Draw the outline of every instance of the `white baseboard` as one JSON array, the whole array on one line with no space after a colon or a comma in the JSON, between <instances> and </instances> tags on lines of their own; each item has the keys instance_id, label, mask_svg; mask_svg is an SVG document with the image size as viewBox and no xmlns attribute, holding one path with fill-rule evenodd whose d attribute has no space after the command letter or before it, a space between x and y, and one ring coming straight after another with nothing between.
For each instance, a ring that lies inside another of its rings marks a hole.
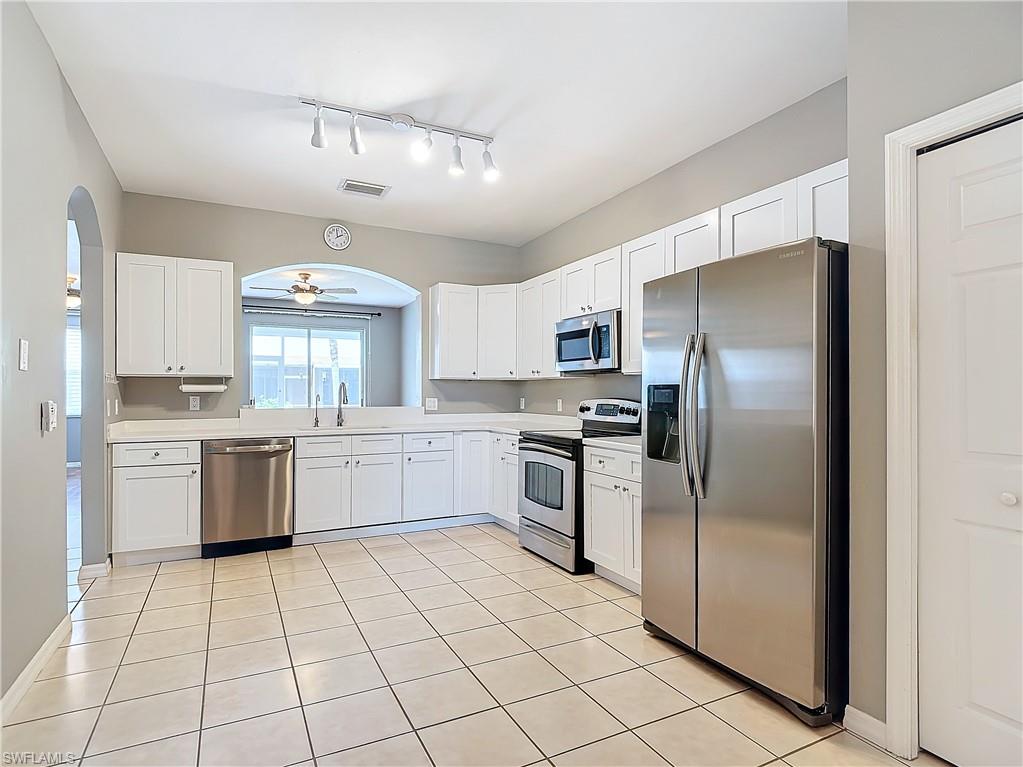
<instances>
[{"instance_id":1,"label":"white baseboard","mask_svg":"<svg viewBox=\"0 0 1023 767\"><path fill-rule=\"evenodd\" d=\"M5 693L0 704L0 714L5 722L9 720L14 710L21 700L42 669L51 658L71 629L71 620L69 615L65 615L53 631Z\"/></svg>"},{"instance_id":2,"label":"white baseboard","mask_svg":"<svg viewBox=\"0 0 1023 767\"><path fill-rule=\"evenodd\" d=\"M641 585L600 565L595 565L594 568L595 573L603 578L631 591L638 595L641 595Z\"/></svg>"},{"instance_id":3,"label":"white baseboard","mask_svg":"<svg viewBox=\"0 0 1023 767\"><path fill-rule=\"evenodd\" d=\"M114 568L174 561L201 557L201 545L187 545L182 546L127 552L115 552L112 556Z\"/></svg>"},{"instance_id":4,"label":"white baseboard","mask_svg":"<svg viewBox=\"0 0 1023 767\"><path fill-rule=\"evenodd\" d=\"M108 559L101 563L86 565L81 566L78 575L79 579L93 579L108 576L111 568L109 557Z\"/></svg>"},{"instance_id":5,"label":"white baseboard","mask_svg":"<svg viewBox=\"0 0 1023 767\"><path fill-rule=\"evenodd\" d=\"M459 526L490 523L497 521L491 514L475 514L426 520L412 521L308 533L297 533L292 537L294 546L345 540L357 538L391 534L417 532Z\"/></svg>"},{"instance_id":6,"label":"white baseboard","mask_svg":"<svg viewBox=\"0 0 1023 767\"><path fill-rule=\"evenodd\" d=\"M846 705L843 726L848 730L883 749L885 748L886 738L886 727L885 723L851 706Z\"/></svg>"}]
</instances>

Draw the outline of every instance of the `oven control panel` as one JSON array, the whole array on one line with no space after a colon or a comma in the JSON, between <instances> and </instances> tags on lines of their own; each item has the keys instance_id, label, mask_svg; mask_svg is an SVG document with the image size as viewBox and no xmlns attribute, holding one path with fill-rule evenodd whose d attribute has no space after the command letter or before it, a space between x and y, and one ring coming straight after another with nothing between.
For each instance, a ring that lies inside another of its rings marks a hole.
<instances>
[{"instance_id":1,"label":"oven control panel","mask_svg":"<svg viewBox=\"0 0 1023 767\"><path fill-rule=\"evenodd\" d=\"M578 410L578 417L585 421L613 422L623 424L636 424L640 422L640 411L641 403L637 401L618 399L593 399L581 401Z\"/></svg>"}]
</instances>

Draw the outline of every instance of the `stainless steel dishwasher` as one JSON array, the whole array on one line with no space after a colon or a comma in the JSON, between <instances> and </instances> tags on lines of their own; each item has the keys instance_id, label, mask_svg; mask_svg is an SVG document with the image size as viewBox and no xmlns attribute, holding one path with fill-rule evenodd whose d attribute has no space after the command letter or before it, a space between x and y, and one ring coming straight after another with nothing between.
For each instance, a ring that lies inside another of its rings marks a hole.
<instances>
[{"instance_id":1,"label":"stainless steel dishwasher","mask_svg":"<svg viewBox=\"0 0 1023 767\"><path fill-rule=\"evenodd\" d=\"M204 441L202 465L202 557L210 557L291 546L293 528L293 438L259 438Z\"/></svg>"}]
</instances>

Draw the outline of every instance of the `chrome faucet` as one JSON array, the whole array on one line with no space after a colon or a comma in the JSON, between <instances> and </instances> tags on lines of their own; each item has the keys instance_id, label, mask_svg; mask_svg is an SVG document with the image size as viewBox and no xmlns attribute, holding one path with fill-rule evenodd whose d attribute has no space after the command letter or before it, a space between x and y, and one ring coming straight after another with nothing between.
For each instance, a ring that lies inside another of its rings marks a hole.
<instances>
[{"instance_id":1,"label":"chrome faucet","mask_svg":"<svg viewBox=\"0 0 1023 767\"><path fill-rule=\"evenodd\" d=\"M318 406L321 399L320 394L317 393L315 398L313 427L318 429L319 425Z\"/></svg>"},{"instance_id":2,"label":"chrome faucet","mask_svg":"<svg viewBox=\"0 0 1023 767\"><path fill-rule=\"evenodd\" d=\"M342 406L349 403L347 383L343 380L339 382L338 395L337 426L342 428L344 421Z\"/></svg>"}]
</instances>

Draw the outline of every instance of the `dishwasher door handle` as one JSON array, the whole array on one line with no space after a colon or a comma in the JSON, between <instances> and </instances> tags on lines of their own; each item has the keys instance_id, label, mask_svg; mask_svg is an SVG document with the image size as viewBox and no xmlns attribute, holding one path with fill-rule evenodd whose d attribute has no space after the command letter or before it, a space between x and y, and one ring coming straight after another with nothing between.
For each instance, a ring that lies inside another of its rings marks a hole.
<instances>
[{"instance_id":1,"label":"dishwasher door handle","mask_svg":"<svg viewBox=\"0 0 1023 767\"><path fill-rule=\"evenodd\" d=\"M291 445L252 445L248 446L241 446L210 448L206 448L205 454L226 454L249 453L262 453L289 452L293 449Z\"/></svg>"}]
</instances>

